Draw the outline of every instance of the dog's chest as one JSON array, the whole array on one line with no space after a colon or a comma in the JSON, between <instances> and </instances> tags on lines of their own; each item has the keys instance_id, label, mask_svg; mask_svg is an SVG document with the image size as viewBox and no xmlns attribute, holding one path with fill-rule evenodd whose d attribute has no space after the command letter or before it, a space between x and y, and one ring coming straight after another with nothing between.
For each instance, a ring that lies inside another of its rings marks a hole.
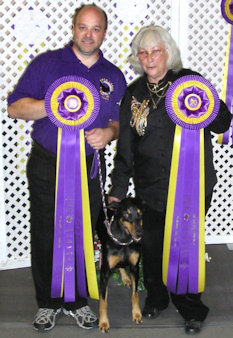
<instances>
[{"instance_id":1,"label":"dog's chest","mask_svg":"<svg viewBox=\"0 0 233 338\"><path fill-rule=\"evenodd\" d=\"M125 267L131 265L136 265L138 262L140 256L139 251L140 250L135 250L135 246L128 246L124 247L120 246L122 247L116 248L109 247L108 250L107 258L108 264L110 269L112 269L120 267Z\"/></svg>"}]
</instances>

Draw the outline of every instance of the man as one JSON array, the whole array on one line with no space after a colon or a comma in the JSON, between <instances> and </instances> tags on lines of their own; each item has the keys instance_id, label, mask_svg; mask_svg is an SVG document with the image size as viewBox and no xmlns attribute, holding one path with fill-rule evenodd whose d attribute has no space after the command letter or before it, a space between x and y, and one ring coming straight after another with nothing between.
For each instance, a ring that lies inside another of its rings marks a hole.
<instances>
[{"instance_id":1,"label":"man","mask_svg":"<svg viewBox=\"0 0 233 338\"><path fill-rule=\"evenodd\" d=\"M60 313L62 308L64 313L73 317L79 326L86 329L94 327L97 323L97 318L87 304L87 299L82 298L76 294L76 302L66 302L61 298L51 298L51 283L53 251L55 192L57 137L57 127L51 122L46 113L44 100L46 92L52 83L60 77L72 75L79 76L88 80L95 86L100 95L100 109L98 115L92 124L85 130L86 154L92 225L94 230L101 208L101 193L98 178L90 179L89 174L95 150L100 150L101 159L103 167L103 151L107 143L118 137L119 128L118 117L119 103L125 91L126 83L123 75L119 69L104 58L100 48L105 36L107 28L107 17L105 12L95 5L83 5L75 11L72 24L73 41L64 48L54 51L50 51L39 56L31 63L20 80L16 88L8 99L8 111L9 117L27 120L34 120L32 134L32 149L27 168L27 175L29 183L31 210L31 260L33 277L35 285L37 302L39 309L32 324L36 330L51 330L55 324L56 316Z\"/></svg>"}]
</instances>

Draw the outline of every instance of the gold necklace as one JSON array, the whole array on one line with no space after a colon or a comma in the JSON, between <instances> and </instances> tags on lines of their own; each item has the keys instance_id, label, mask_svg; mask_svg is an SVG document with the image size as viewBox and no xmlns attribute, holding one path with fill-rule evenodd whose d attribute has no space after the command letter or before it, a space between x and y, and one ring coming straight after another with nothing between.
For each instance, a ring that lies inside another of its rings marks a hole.
<instances>
[{"instance_id":1,"label":"gold necklace","mask_svg":"<svg viewBox=\"0 0 233 338\"><path fill-rule=\"evenodd\" d=\"M147 85L149 90L150 91L154 93L158 96L159 96L159 92L164 91L162 90L166 89L166 87L172 83L170 82L166 83L163 87L159 87L159 85L158 84L148 83L147 81Z\"/></svg>"},{"instance_id":2,"label":"gold necklace","mask_svg":"<svg viewBox=\"0 0 233 338\"><path fill-rule=\"evenodd\" d=\"M153 104L153 109L157 109L158 105L162 98L164 98L166 96L166 92L168 88L168 85L169 87L171 83L170 81L167 83L162 87L158 89L158 85L156 84L149 84L147 81L147 85L151 99L151 100ZM156 103L152 95L152 94L155 94L158 98L157 102Z\"/></svg>"}]
</instances>

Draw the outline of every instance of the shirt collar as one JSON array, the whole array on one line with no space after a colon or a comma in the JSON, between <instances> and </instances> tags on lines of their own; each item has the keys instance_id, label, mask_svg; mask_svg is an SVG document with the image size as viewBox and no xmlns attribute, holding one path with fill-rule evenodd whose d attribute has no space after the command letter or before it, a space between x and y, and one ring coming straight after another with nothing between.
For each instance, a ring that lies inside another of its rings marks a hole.
<instances>
[{"instance_id":1,"label":"shirt collar","mask_svg":"<svg viewBox=\"0 0 233 338\"><path fill-rule=\"evenodd\" d=\"M82 63L75 54L72 48L73 44L73 41L70 41L65 47L63 50L63 52L62 56L64 61L69 62L76 60L77 62L77 60L81 63ZM99 57L95 64L91 67L91 68L98 64L102 63L104 56L103 58L103 54L101 50L99 50Z\"/></svg>"},{"instance_id":2,"label":"shirt collar","mask_svg":"<svg viewBox=\"0 0 233 338\"><path fill-rule=\"evenodd\" d=\"M168 70L164 77L160 80L159 79L158 86L159 86L163 83L170 81L173 73L174 72L170 69L171 70ZM146 82L148 82L147 75L148 74L144 73L144 77Z\"/></svg>"}]
</instances>

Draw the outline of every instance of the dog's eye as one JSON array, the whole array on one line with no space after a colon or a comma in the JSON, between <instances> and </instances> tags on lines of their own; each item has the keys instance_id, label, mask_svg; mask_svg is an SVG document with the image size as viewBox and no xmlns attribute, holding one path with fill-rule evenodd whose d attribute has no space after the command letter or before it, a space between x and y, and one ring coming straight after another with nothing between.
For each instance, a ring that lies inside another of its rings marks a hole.
<instances>
[{"instance_id":1,"label":"dog's eye","mask_svg":"<svg viewBox=\"0 0 233 338\"><path fill-rule=\"evenodd\" d=\"M142 217L142 213L141 210L139 210L137 211L137 215L140 219Z\"/></svg>"},{"instance_id":2,"label":"dog's eye","mask_svg":"<svg viewBox=\"0 0 233 338\"><path fill-rule=\"evenodd\" d=\"M123 214L123 218L126 220L130 219L129 218L129 216L127 212L124 212Z\"/></svg>"}]
</instances>

